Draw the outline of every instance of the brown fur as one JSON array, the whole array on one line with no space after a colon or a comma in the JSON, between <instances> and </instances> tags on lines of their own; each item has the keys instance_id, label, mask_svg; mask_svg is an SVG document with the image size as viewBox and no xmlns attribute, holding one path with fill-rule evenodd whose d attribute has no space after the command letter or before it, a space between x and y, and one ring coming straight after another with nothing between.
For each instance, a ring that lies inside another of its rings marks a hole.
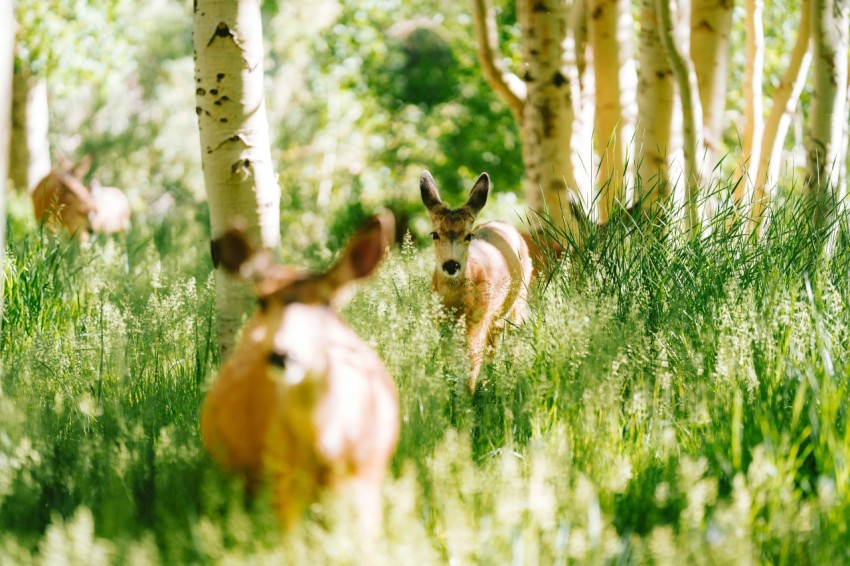
<instances>
[{"instance_id":1,"label":"brown fur","mask_svg":"<svg viewBox=\"0 0 850 566\"><path fill-rule=\"evenodd\" d=\"M467 343L472 364L469 385L470 392L474 392L487 347L495 346L495 341L506 320L521 325L528 313L527 296L532 270L528 247L524 239L514 227L502 222L493 222L475 226L475 219L485 203L489 189L489 176L482 174L471 191L468 203L457 209L451 209L442 203L435 182L426 170L420 180L420 189L434 229L437 264L433 277L433 288L440 296L445 306L464 318ZM458 264L454 275L450 274L452 260Z\"/></svg>"},{"instance_id":2,"label":"brown fur","mask_svg":"<svg viewBox=\"0 0 850 566\"><path fill-rule=\"evenodd\" d=\"M252 489L268 478L272 483L273 502L282 525L289 528L325 489L340 493L349 501L363 531L374 536L381 526L380 486L399 437L399 414L397 390L381 360L328 306L336 292L349 281L369 276L378 265L392 237L392 215L376 216L354 236L337 264L325 274L306 274L275 264L268 252L252 250L244 236L232 231L213 243L214 261L254 282L261 305L249 322L233 355L225 362L205 400L201 418L202 439L212 458L225 468L244 476Z\"/></svg>"},{"instance_id":3,"label":"brown fur","mask_svg":"<svg viewBox=\"0 0 850 566\"><path fill-rule=\"evenodd\" d=\"M94 191L85 186L82 179L92 163L90 157L84 158L79 165L72 166L65 157L59 157L59 167L51 170L36 186L31 193L35 218L39 221L55 227L62 226L70 233L80 235L90 232L105 233L125 232L129 226L130 216L129 203L125 195L119 190L113 187L102 187L95 181L93 185Z\"/></svg>"}]
</instances>

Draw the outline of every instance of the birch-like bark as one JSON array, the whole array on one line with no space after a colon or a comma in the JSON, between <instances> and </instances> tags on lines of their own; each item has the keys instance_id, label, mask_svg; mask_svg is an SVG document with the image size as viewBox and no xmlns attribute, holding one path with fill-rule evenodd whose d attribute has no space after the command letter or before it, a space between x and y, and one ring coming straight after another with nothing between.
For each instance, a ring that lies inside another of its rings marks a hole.
<instances>
[{"instance_id":1,"label":"birch-like bark","mask_svg":"<svg viewBox=\"0 0 850 566\"><path fill-rule=\"evenodd\" d=\"M596 147L600 160L597 182L599 193L599 221L603 224L607 222L613 208L617 203L625 205L625 189L630 180L626 172L626 160L629 153L628 148L634 137L634 126L637 113L636 96L637 79L632 52L631 34L632 30L631 6L629 0L590 0L589 36L593 47L595 83L606 87L596 89Z\"/></svg>"},{"instance_id":2,"label":"birch-like bark","mask_svg":"<svg viewBox=\"0 0 850 566\"><path fill-rule=\"evenodd\" d=\"M759 160L759 167L754 186L752 210L750 216L749 231L758 234L762 231L766 208L772 198L773 188L778 177L784 143L805 83L812 57L811 40L811 19L810 0L801 0L801 15L797 35L788 66L773 94L771 110L765 126Z\"/></svg>"},{"instance_id":3,"label":"birch-like bark","mask_svg":"<svg viewBox=\"0 0 850 566\"><path fill-rule=\"evenodd\" d=\"M848 14L850 10L850 0L811 0L811 7L813 50L813 78L814 86L809 116L809 134L807 142L807 168L806 197L813 205L812 220L815 227L824 228L831 224L838 205L843 198L845 190L839 183L843 144L846 99L848 34Z\"/></svg>"},{"instance_id":4,"label":"birch-like bark","mask_svg":"<svg viewBox=\"0 0 850 566\"><path fill-rule=\"evenodd\" d=\"M49 112L47 82L45 78L31 74L27 62L23 62L14 72L12 86L12 143L9 152L9 177L17 190L31 191L50 172L51 164L48 134Z\"/></svg>"},{"instance_id":5,"label":"birch-like bark","mask_svg":"<svg viewBox=\"0 0 850 566\"><path fill-rule=\"evenodd\" d=\"M195 4L194 31L196 99L205 183L210 211L211 235L214 240L235 222L242 221L252 238L266 248L277 250L280 240L279 209L280 191L272 165L263 89L263 42L259 0L197 0ZM219 344L223 356L231 350L244 315L252 305L253 298L248 287L217 268L216 273Z\"/></svg>"},{"instance_id":6,"label":"birch-like bark","mask_svg":"<svg viewBox=\"0 0 850 566\"><path fill-rule=\"evenodd\" d=\"M635 198L636 203L644 212L650 212L658 202L669 197L668 162L675 94L673 72L658 34L658 20L655 0L641 0L639 42L640 40L638 87L638 117L636 135L638 170Z\"/></svg>"},{"instance_id":7,"label":"birch-like bark","mask_svg":"<svg viewBox=\"0 0 850 566\"><path fill-rule=\"evenodd\" d=\"M15 31L13 4L12 0L0 0L0 333L2 333L4 287L5 283L5 242L6 238L5 211L6 187L9 176L10 136L11 132L11 114L13 63L14 56L13 51Z\"/></svg>"},{"instance_id":8,"label":"birch-like bark","mask_svg":"<svg viewBox=\"0 0 850 566\"><path fill-rule=\"evenodd\" d=\"M753 196L753 188L758 175L759 159L764 131L763 81L764 55L763 0L746 0L746 57L744 87L744 113L745 125L743 141L743 151L740 164L740 178L732 196L740 209L750 209Z\"/></svg>"},{"instance_id":9,"label":"birch-like bark","mask_svg":"<svg viewBox=\"0 0 850 566\"><path fill-rule=\"evenodd\" d=\"M703 132L702 109L699 96L696 76L692 62L685 46L676 46L674 39L670 0L657 0L656 5L658 16L658 24L659 36L664 47L679 90L682 107L683 129L683 149L685 164L684 228L686 237L690 240L697 235L700 217L698 201L700 185L700 157L703 153Z\"/></svg>"},{"instance_id":10,"label":"birch-like bark","mask_svg":"<svg viewBox=\"0 0 850 566\"><path fill-rule=\"evenodd\" d=\"M707 172L712 170L717 162L722 139L723 119L726 104L729 56L729 41L732 19L734 0L693 0L690 15L690 56L697 79L700 103L702 108L704 129L702 141L705 147L704 163Z\"/></svg>"},{"instance_id":11,"label":"birch-like bark","mask_svg":"<svg viewBox=\"0 0 850 566\"><path fill-rule=\"evenodd\" d=\"M578 233L576 221L569 206L570 194L579 195L582 191L575 173L579 164L575 162L578 151L576 135L577 115L575 108L580 95L573 42L568 33L570 3L565 0L519 0L517 8L523 39L523 55L526 68L524 79L527 86L527 97L523 110L522 131L526 197L533 208L546 212L554 226L575 237Z\"/></svg>"},{"instance_id":12,"label":"birch-like bark","mask_svg":"<svg viewBox=\"0 0 850 566\"><path fill-rule=\"evenodd\" d=\"M526 86L518 76L508 70L504 63L498 40L498 31L494 8L490 0L473 0L474 27L478 47L477 54L485 78L493 89L506 103L511 110L517 122L521 124L522 120L524 102L526 98Z\"/></svg>"},{"instance_id":13,"label":"birch-like bark","mask_svg":"<svg viewBox=\"0 0 850 566\"><path fill-rule=\"evenodd\" d=\"M569 204L571 197L587 191L578 174L578 134L581 125L575 107L579 102L579 87L573 43L569 33L570 3L566 0L549 0L543 1L519 0L517 10L521 28L525 71L522 79L507 70L502 61L497 36L495 14L489 0L472 0L479 59L486 78L496 92L502 97L517 116L523 145L524 187L526 201L531 208L547 215L556 228L575 234L576 222Z\"/></svg>"}]
</instances>

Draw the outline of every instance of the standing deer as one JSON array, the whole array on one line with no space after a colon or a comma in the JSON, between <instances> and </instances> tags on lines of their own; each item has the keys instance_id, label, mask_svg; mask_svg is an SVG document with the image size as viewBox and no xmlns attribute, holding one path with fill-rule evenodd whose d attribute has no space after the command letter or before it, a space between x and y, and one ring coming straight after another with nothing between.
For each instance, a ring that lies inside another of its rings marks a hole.
<instances>
[{"instance_id":1,"label":"standing deer","mask_svg":"<svg viewBox=\"0 0 850 566\"><path fill-rule=\"evenodd\" d=\"M206 397L200 418L203 441L212 458L226 469L243 475L250 493L265 479L271 480L274 507L284 529L292 525L325 488L336 491L351 503L364 533L376 535L382 522L381 483L399 436L398 392L380 358L339 318L330 305L337 291L350 281L366 278L376 269L393 237L393 217L388 211L370 218L354 235L338 262L326 273L308 274L275 263L268 251L254 249L242 233L233 229L213 243L213 262L254 283L260 306L248 323L232 356L226 361Z\"/></svg>"},{"instance_id":2,"label":"standing deer","mask_svg":"<svg viewBox=\"0 0 850 566\"><path fill-rule=\"evenodd\" d=\"M420 180L421 197L432 223L437 264L433 277L433 288L440 296L444 305L464 317L467 343L472 364L469 388L474 393L486 349L493 345L506 320L521 325L528 313L527 294L532 272L532 266L527 244L519 232L511 225L501 222L491 222L474 226L476 217L486 204L490 185L489 175L482 173L474 185L466 204L456 209L451 209L442 202L434 180L428 171L423 171Z\"/></svg>"},{"instance_id":3,"label":"standing deer","mask_svg":"<svg viewBox=\"0 0 850 566\"><path fill-rule=\"evenodd\" d=\"M91 166L91 156L85 156L78 165L73 165L63 156L58 156L58 167L52 169L36 186L31 193L36 220L63 226L71 233L82 235L89 232L106 233L117 233L126 231L129 227L130 219L130 206L126 196L119 189L112 187L101 187L97 181L93 181L91 190L81 181Z\"/></svg>"}]
</instances>

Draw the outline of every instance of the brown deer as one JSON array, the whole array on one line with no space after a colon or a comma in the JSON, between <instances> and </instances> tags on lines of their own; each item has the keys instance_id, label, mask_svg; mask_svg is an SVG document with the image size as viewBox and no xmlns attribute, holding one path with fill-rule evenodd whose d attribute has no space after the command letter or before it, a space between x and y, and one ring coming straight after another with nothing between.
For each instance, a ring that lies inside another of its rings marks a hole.
<instances>
[{"instance_id":1,"label":"brown deer","mask_svg":"<svg viewBox=\"0 0 850 566\"><path fill-rule=\"evenodd\" d=\"M129 202L123 192L113 187L101 187L97 181L93 181L91 190L82 182L91 165L91 156L86 156L76 165L71 164L65 156L57 155L58 167L52 169L36 186L31 193L36 220L52 225L61 225L70 233L82 236L90 232L105 233L115 233L124 232L129 228L130 216Z\"/></svg>"},{"instance_id":2,"label":"brown deer","mask_svg":"<svg viewBox=\"0 0 850 566\"><path fill-rule=\"evenodd\" d=\"M284 528L290 527L325 489L334 490L350 502L364 532L373 536L380 530L382 514L380 491L385 471L397 443L399 431L398 390L378 356L339 318L330 305L336 293L348 282L368 277L378 266L393 238L393 216L386 212L370 218L353 237L337 263L325 273L309 274L275 263L268 251L254 249L239 230L231 230L213 243L213 260L229 271L253 282L260 306L249 321L233 354L223 365L204 402L201 418L203 441L212 458L228 470L244 475L250 493L266 478L271 482L273 505Z\"/></svg>"},{"instance_id":3,"label":"brown deer","mask_svg":"<svg viewBox=\"0 0 850 566\"><path fill-rule=\"evenodd\" d=\"M520 325L528 314L527 293L533 271L526 241L514 227L502 222L491 222L475 226L476 217L486 204L490 186L489 175L482 173L474 185L466 204L456 209L451 209L442 202L434 180L428 171L423 171L420 180L421 197L432 223L437 264L433 277L433 288L440 296L445 306L464 318L467 342L472 365L469 388L474 393L486 349L493 345L506 320Z\"/></svg>"}]
</instances>

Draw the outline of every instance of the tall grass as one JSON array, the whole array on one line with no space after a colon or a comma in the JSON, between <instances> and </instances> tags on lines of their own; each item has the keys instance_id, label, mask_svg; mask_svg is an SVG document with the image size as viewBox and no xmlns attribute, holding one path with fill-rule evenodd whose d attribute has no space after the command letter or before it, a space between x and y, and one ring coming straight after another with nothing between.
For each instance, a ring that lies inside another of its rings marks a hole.
<instances>
[{"instance_id":1,"label":"tall grass","mask_svg":"<svg viewBox=\"0 0 850 566\"><path fill-rule=\"evenodd\" d=\"M462 386L467 366L461 331L430 292L431 251L404 244L343 310L342 316L381 356L400 388L402 435L385 489L386 537L370 551L374 563L410 564L723 563L850 563L846 532L850 510L850 428L848 424L848 249L842 235L832 255L823 254L824 234L807 225L805 205L791 201L777 209L763 239L750 239L730 208L725 208L699 240L685 242L664 217L619 216L604 229L587 225L578 253L568 255L532 289L532 318L522 327L509 329L483 372L487 384L472 398ZM219 361L212 346L213 292L201 229L136 228L124 239L106 239L84 245L39 231L12 215L7 263L6 316L0 347L0 562L143 563L225 562L358 563L363 547L331 500L315 506L296 532L281 538L264 499L246 504L238 481L221 474L203 453L198 432L198 409Z\"/></svg>"}]
</instances>

